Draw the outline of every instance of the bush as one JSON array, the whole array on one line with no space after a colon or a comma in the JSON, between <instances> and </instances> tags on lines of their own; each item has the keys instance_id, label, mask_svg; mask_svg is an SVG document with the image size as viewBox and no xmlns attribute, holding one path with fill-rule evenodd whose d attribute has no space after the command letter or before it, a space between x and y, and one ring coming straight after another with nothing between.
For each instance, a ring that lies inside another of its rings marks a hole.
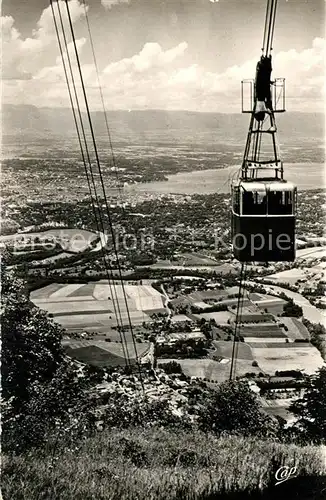
<instances>
[{"instance_id":1,"label":"bush","mask_svg":"<svg viewBox=\"0 0 326 500\"><path fill-rule=\"evenodd\" d=\"M135 440L129 438L121 437L118 442L118 446L121 451L122 456L129 460L134 466L138 467L148 466L148 460L147 455L140 444Z\"/></svg>"},{"instance_id":2,"label":"bush","mask_svg":"<svg viewBox=\"0 0 326 500\"><path fill-rule=\"evenodd\" d=\"M173 414L166 402L157 400L153 401L141 400L138 401L130 400L127 396L115 394L108 400L103 417L103 426L108 428L112 427L121 428L128 428L133 426L140 427L158 426L162 427L181 428L190 428L190 420L185 416L181 418Z\"/></svg>"},{"instance_id":3,"label":"bush","mask_svg":"<svg viewBox=\"0 0 326 500\"><path fill-rule=\"evenodd\" d=\"M222 383L216 390L210 390L201 403L199 412L198 421L200 428L205 431L211 431L217 434L227 432L235 434L247 435L271 436L276 435L278 428L277 422L262 411L256 395L250 389L246 381L230 381Z\"/></svg>"},{"instance_id":4,"label":"bush","mask_svg":"<svg viewBox=\"0 0 326 500\"><path fill-rule=\"evenodd\" d=\"M300 318L298 317L302 317L303 313L301 306L296 305L293 300L294 299L289 299L287 303L283 305L283 312L282 316L295 317Z\"/></svg>"},{"instance_id":5,"label":"bush","mask_svg":"<svg viewBox=\"0 0 326 500\"><path fill-rule=\"evenodd\" d=\"M275 372L275 376L284 377L303 378L304 377L302 372L299 370L284 370L282 371L277 371Z\"/></svg>"},{"instance_id":6,"label":"bush","mask_svg":"<svg viewBox=\"0 0 326 500\"><path fill-rule=\"evenodd\" d=\"M182 368L180 364L174 361L170 361L172 362L164 363L159 365L159 368L162 368L165 372L167 374L181 374L183 373Z\"/></svg>"}]
</instances>

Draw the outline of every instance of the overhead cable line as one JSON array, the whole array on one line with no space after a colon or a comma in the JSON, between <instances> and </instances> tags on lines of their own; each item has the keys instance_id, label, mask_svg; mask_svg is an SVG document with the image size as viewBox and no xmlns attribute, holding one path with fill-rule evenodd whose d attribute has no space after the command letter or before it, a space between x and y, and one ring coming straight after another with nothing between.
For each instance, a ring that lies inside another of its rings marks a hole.
<instances>
[{"instance_id":1,"label":"overhead cable line","mask_svg":"<svg viewBox=\"0 0 326 500\"><path fill-rule=\"evenodd\" d=\"M97 82L100 94L102 108L104 115L105 123L111 152L112 160L112 164L115 171L118 190L121 199L121 194L120 181L118 175L117 165L115 157L111 135L109 126L102 88L100 81L99 71L93 41L87 10L85 0L83 0L83 4L85 16L91 47L94 64L97 78Z\"/></svg>"},{"instance_id":2,"label":"overhead cable line","mask_svg":"<svg viewBox=\"0 0 326 500\"><path fill-rule=\"evenodd\" d=\"M239 342L240 325L241 321L243 301L244 286L243 284L245 277L246 268L246 264L244 261L241 265L240 275L240 279L238 297L235 323L234 327L233 342L232 351L230 372L229 376L229 380L233 380L235 376L235 368L237 353L238 349L236 344Z\"/></svg>"},{"instance_id":3,"label":"overhead cable line","mask_svg":"<svg viewBox=\"0 0 326 500\"><path fill-rule=\"evenodd\" d=\"M237 314L236 324L237 324L236 332L235 333L237 341L236 340L235 347L233 365L233 376L236 377L236 366L238 358L239 346L239 345L241 341L240 334L242 321L243 309L245 294L246 291L244 287L244 283L246 278L246 262L245 264L242 279L242 289L240 301L240 310Z\"/></svg>"},{"instance_id":4,"label":"overhead cable line","mask_svg":"<svg viewBox=\"0 0 326 500\"><path fill-rule=\"evenodd\" d=\"M60 22L71 80L73 88L81 131L80 133L76 112L74 106L67 68L59 32L58 25L53 7L53 0L50 0L51 7L62 61L72 110L75 124L87 181L95 221L98 232L100 236L100 240L103 263L103 267L105 268L112 296L113 298L112 288L108 266L106 260L106 256L103 242L101 238L101 231L104 235L104 227L103 220L101 216L100 203L97 193L87 141L86 135L81 112L70 56L61 12L59 2L55 2L57 6ZM126 348L124 339L123 339L119 322L121 323L122 320L120 311L118 311L114 299L113 304L114 311L123 351L127 366L130 362L130 358ZM85 150L90 169L89 173L84 151ZM95 199L99 213L97 215L93 195ZM84 142L84 148L82 144L82 137ZM93 185L94 195L92 190Z\"/></svg>"},{"instance_id":5,"label":"overhead cable line","mask_svg":"<svg viewBox=\"0 0 326 500\"><path fill-rule=\"evenodd\" d=\"M97 83L99 89L102 108L103 113L105 121L105 124L111 152L112 162L113 167L115 172L118 189L119 197L121 204L123 213L125 214L123 203L117 164L115 157L110 129L108 122L107 114L102 87L100 80L99 71L94 44L86 6L86 2L87 1L83 0L83 4L84 10L87 26L91 47L95 70L96 71ZM142 302L140 298L140 293L137 285L137 291L139 302L140 307L142 312L143 322L145 318L142 308Z\"/></svg>"},{"instance_id":6,"label":"overhead cable line","mask_svg":"<svg viewBox=\"0 0 326 500\"><path fill-rule=\"evenodd\" d=\"M103 264L109 283L111 294L113 297L109 272L102 240L101 239L101 229L104 236L105 232L104 225L100 208L100 201L98 196L92 168L92 164L91 160L81 113L74 75L71 62L65 30L61 13L59 2L57 2L57 5L60 21L64 42L69 68L75 96L82 133L84 141L87 158L90 169L90 175L96 200L96 204L98 209L98 216L97 216L90 182L87 167L85 162L85 170L89 188L94 215L97 228L100 235L100 240L102 252ZM122 336L121 330L122 324L122 319L120 311L115 310L117 309L114 300L113 305L115 313L117 325L117 328L119 332L123 350L127 365L130 361L127 347L123 344L127 342ZM67 84L69 89L69 81L67 78ZM64 64L63 52L62 57ZM119 323L120 318L121 328ZM118 300L117 303L119 305Z\"/></svg>"},{"instance_id":7,"label":"overhead cable line","mask_svg":"<svg viewBox=\"0 0 326 500\"><path fill-rule=\"evenodd\" d=\"M84 10L90 41L94 65L96 73L97 78L97 82L100 94L101 102L105 121L106 129L110 147L113 167L115 171L120 201L122 202L122 196L120 186L120 182L118 174L118 170L114 152L113 146L108 120L104 99L102 88L99 75L99 70L97 62L91 30L85 0L83 0L83 4ZM126 294L124 284L122 279L121 270L119 263L118 255L116 255L121 282L122 289L125 303L128 320L135 352L136 359L138 360L138 354L134 336L133 333L132 323L131 321L129 309L127 302ZM107 204L105 190L103 185L103 192L107 209L109 215L109 210ZM102 180L102 175L100 171L100 165L98 161L100 177ZM71 31L73 35L73 30L71 25ZM138 294L139 296L139 291L137 287ZM97 154L96 150L95 152L96 156Z\"/></svg>"},{"instance_id":8,"label":"overhead cable line","mask_svg":"<svg viewBox=\"0 0 326 500\"><path fill-rule=\"evenodd\" d=\"M113 227L111 214L106 194L103 177L97 146L93 125L86 92L81 66L74 31L73 25L69 8L68 0L65 0L66 8L75 55L82 89L91 136L97 167L103 194L104 202L106 209L106 214L108 218L112 240L113 247L118 269L118 273L121 286L128 319L129 326L135 353L136 361L139 371L140 381L143 387L142 375L139 360L130 314L121 270L120 261L117 249L116 240Z\"/></svg>"},{"instance_id":9,"label":"overhead cable line","mask_svg":"<svg viewBox=\"0 0 326 500\"><path fill-rule=\"evenodd\" d=\"M83 0L83 5L84 11L90 42L92 54L96 75L97 81L97 85L99 90L102 108L102 110L104 117L107 135L108 137L111 154L112 159L112 163L115 173L118 190L119 196L120 201L123 209L122 201L122 195L120 185L120 181L118 171L117 163L115 157L112 140L110 129L108 122L107 112L106 110L101 82L100 81L99 70L97 62L96 54L94 46L92 34L87 11L86 4L85 0ZM135 349L136 358L137 356L137 349ZM137 287L138 295L139 297L139 291ZM143 318L144 320L144 314L142 310Z\"/></svg>"}]
</instances>

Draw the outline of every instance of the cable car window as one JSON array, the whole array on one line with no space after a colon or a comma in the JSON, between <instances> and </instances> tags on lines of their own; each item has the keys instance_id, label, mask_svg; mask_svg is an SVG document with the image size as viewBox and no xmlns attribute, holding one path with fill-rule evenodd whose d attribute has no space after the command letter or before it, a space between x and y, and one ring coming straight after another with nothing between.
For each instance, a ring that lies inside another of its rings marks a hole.
<instances>
[{"instance_id":1,"label":"cable car window","mask_svg":"<svg viewBox=\"0 0 326 500\"><path fill-rule=\"evenodd\" d=\"M238 187L235 187L233 191L233 209L236 214L240 214L240 191Z\"/></svg>"},{"instance_id":2,"label":"cable car window","mask_svg":"<svg viewBox=\"0 0 326 500\"><path fill-rule=\"evenodd\" d=\"M268 196L268 214L275 215L291 215L293 212L293 197L291 191L269 191Z\"/></svg>"},{"instance_id":3,"label":"cable car window","mask_svg":"<svg viewBox=\"0 0 326 500\"><path fill-rule=\"evenodd\" d=\"M267 213L266 192L258 192L244 191L242 200L243 204L242 206L243 210L242 213L245 215L264 215Z\"/></svg>"}]
</instances>

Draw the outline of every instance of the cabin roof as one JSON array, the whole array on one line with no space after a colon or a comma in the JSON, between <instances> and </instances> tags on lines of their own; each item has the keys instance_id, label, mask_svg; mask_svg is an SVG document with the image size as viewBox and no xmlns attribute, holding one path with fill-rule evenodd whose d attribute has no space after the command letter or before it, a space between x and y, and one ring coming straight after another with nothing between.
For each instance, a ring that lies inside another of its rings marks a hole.
<instances>
[{"instance_id":1,"label":"cabin roof","mask_svg":"<svg viewBox=\"0 0 326 500\"><path fill-rule=\"evenodd\" d=\"M274 180L264 180L258 181L260 180L250 181L239 181L238 185L246 191L264 192L268 190L283 191L293 191L295 187L292 183L286 181L284 182L278 180Z\"/></svg>"}]
</instances>

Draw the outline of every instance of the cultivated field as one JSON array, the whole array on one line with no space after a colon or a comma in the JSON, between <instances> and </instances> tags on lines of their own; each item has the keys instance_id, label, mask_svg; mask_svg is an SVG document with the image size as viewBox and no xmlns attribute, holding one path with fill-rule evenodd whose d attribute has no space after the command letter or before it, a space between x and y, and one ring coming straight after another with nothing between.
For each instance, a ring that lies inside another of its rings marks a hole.
<instances>
[{"instance_id":1,"label":"cultivated field","mask_svg":"<svg viewBox=\"0 0 326 500\"><path fill-rule=\"evenodd\" d=\"M241 326L240 335L244 337L249 342L251 341L246 338L268 339L286 339L286 336L280 328L276 324L266 325L253 324L251 325L247 325Z\"/></svg>"},{"instance_id":2,"label":"cultivated field","mask_svg":"<svg viewBox=\"0 0 326 500\"><path fill-rule=\"evenodd\" d=\"M323 360L318 350L314 347L312 345L296 346L284 344L284 348L280 346L276 347L256 348L252 343L252 354L257 361L261 370L270 375L274 375L275 371L290 370L302 370L308 374L312 374L318 370L323 364Z\"/></svg>"},{"instance_id":3,"label":"cultivated field","mask_svg":"<svg viewBox=\"0 0 326 500\"><path fill-rule=\"evenodd\" d=\"M32 261L32 263L43 264L43 265L50 264L57 261L71 257L71 253L66 252L62 252L58 254L53 256L42 259L40 259Z\"/></svg>"},{"instance_id":4,"label":"cultivated field","mask_svg":"<svg viewBox=\"0 0 326 500\"><path fill-rule=\"evenodd\" d=\"M66 353L73 358L79 359L78 361L98 367L103 368L107 367L111 367L124 366L125 362L125 359L110 352L102 349L95 345L91 345L86 347L72 348L69 346L66 347Z\"/></svg>"},{"instance_id":5,"label":"cultivated field","mask_svg":"<svg viewBox=\"0 0 326 500\"><path fill-rule=\"evenodd\" d=\"M205 379L216 382L222 382L229 379L230 371L230 361L226 362L225 361L221 362L209 359L179 359L175 360L169 359L161 359L160 361L165 363L171 361L176 361L180 364L185 375L197 377L201 379ZM249 360L237 359L236 364L236 375L239 376L244 375L249 372L258 374L261 370L258 368L252 366L252 361Z\"/></svg>"},{"instance_id":6,"label":"cultivated field","mask_svg":"<svg viewBox=\"0 0 326 500\"><path fill-rule=\"evenodd\" d=\"M126 336L130 339L122 345L120 342L107 342L99 340L67 340L63 341L64 348L69 355L76 358L81 361L98 366L104 367L121 366L125 365L125 356L132 360L135 360L136 356L141 357L145 355L149 348L150 343L136 343L136 350L130 335Z\"/></svg>"},{"instance_id":7,"label":"cultivated field","mask_svg":"<svg viewBox=\"0 0 326 500\"><path fill-rule=\"evenodd\" d=\"M303 258L311 257L316 258L314 257L321 258L326 256L326 246L321 246L323 247L315 247L303 249L300 249L296 251L296 258L305 259Z\"/></svg>"},{"instance_id":8,"label":"cultivated field","mask_svg":"<svg viewBox=\"0 0 326 500\"><path fill-rule=\"evenodd\" d=\"M221 356L225 358L231 358L232 356L233 342L229 341L213 341L213 345L216 350L213 355ZM254 359L252 355L251 349L249 345L243 342L237 342L237 358L252 361Z\"/></svg>"},{"instance_id":9,"label":"cultivated field","mask_svg":"<svg viewBox=\"0 0 326 500\"><path fill-rule=\"evenodd\" d=\"M283 307L286 302L285 300L277 297L274 297L270 295L266 295L257 293L254 293L249 295L250 298L257 307L262 311L266 311L271 314L276 315L281 315L283 312Z\"/></svg>"},{"instance_id":10,"label":"cultivated field","mask_svg":"<svg viewBox=\"0 0 326 500\"><path fill-rule=\"evenodd\" d=\"M178 314L171 317L171 321L172 323L187 322L191 322L190 318L187 316L183 314Z\"/></svg>"},{"instance_id":11,"label":"cultivated field","mask_svg":"<svg viewBox=\"0 0 326 500\"><path fill-rule=\"evenodd\" d=\"M282 316L281 321L287 328L287 330L286 334L289 339L294 340L300 339L301 340L310 339L310 336L309 332L302 322L296 318L288 317L283 317Z\"/></svg>"},{"instance_id":12,"label":"cultivated field","mask_svg":"<svg viewBox=\"0 0 326 500\"><path fill-rule=\"evenodd\" d=\"M195 291L189 294L188 298L193 301L203 301L209 299L213 299L217 301L223 298L223 297L226 298L228 294L225 290L207 290L203 291Z\"/></svg>"},{"instance_id":13,"label":"cultivated field","mask_svg":"<svg viewBox=\"0 0 326 500\"><path fill-rule=\"evenodd\" d=\"M31 293L31 299L36 305L50 313L57 322L70 331L93 331L103 333L108 332L117 325L117 317L122 319L123 324L128 325L130 316L132 324L137 325L150 319L146 312L163 308L163 297L159 292L149 285L135 285L125 284L123 288L121 283L114 282L110 284L103 279L101 282L84 284L53 284ZM127 305L129 309L129 316L127 311Z\"/></svg>"},{"instance_id":14,"label":"cultivated field","mask_svg":"<svg viewBox=\"0 0 326 500\"><path fill-rule=\"evenodd\" d=\"M211 305L206 303L202 301L198 301L200 302L193 302L193 305L198 308L203 310L208 309L212 306Z\"/></svg>"},{"instance_id":15,"label":"cultivated field","mask_svg":"<svg viewBox=\"0 0 326 500\"><path fill-rule=\"evenodd\" d=\"M214 266L219 265L217 261L206 256L202 254L194 252L195 253L184 253L179 255L177 261L173 261L172 264L186 266L197 266L195 265L204 266Z\"/></svg>"},{"instance_id":16,"label":"cultivated field","mask_svg":"<svg viewBox=\"0 0 326 500\"><path fill-rule=\"evenodd\" d=\"M268 279L271 280L275 281L275 283L287 283L291 285L293 285L300 279L307 279L308 270L298 268L294 268L294 269L287 270L272 274L268 276Z\"/></svg>"},{"instance_id":17,"label":"cultivated field","mask_svg":"<svg viewBox=\"0 0 326 500\"><path fill-rule=\"evenodd\" d=\"M54 320L60 324L69 331L83 331L101 333L108 333L111 337L115 331L111 330L117 326L116 316L112 311L108 312L98 311L89 311L87 315L81 312L77 312L73 314L58 315L54 316ZM131 323L135 325L140 324L144 321L149 321L149 316L140 311L130 311L129 316L131 320ZM121 316L122 322L126 325L128 325L128 314L125 312L118 313L119 321Z\"/></svg>"},{"instance_id":18,"label":"cultivated field","mask_svg":"<svg viewBox=\"0 0 326 500\"><path fill-rule=\"evenodd\" d=\"M207 320L214 319L218 325L227 325L228 323L234 316L231 312L227 311L217 311L219 312L214 312L198 314L195 315L197 319L203 318Z\"/></svg>"},{"instance_id":19,"label":"cultivated field","mask_svg":"<svg viewBox=\"0 0 326 500\"><path fill-rule=\"evenodd\" d=\"M271 285L265 285L264 283L264 288L270 293L277 293L275 294L285 293L288 297L293 299L294 303L302 307L304 317L310 321L314 323L320 323L325 326L326 322L326 312L317 308L311 304L308 300L299 293L288 290L283 288L279 286ZM257 284L253 282L249 283Z\"/></svg>"}]
</instances>

